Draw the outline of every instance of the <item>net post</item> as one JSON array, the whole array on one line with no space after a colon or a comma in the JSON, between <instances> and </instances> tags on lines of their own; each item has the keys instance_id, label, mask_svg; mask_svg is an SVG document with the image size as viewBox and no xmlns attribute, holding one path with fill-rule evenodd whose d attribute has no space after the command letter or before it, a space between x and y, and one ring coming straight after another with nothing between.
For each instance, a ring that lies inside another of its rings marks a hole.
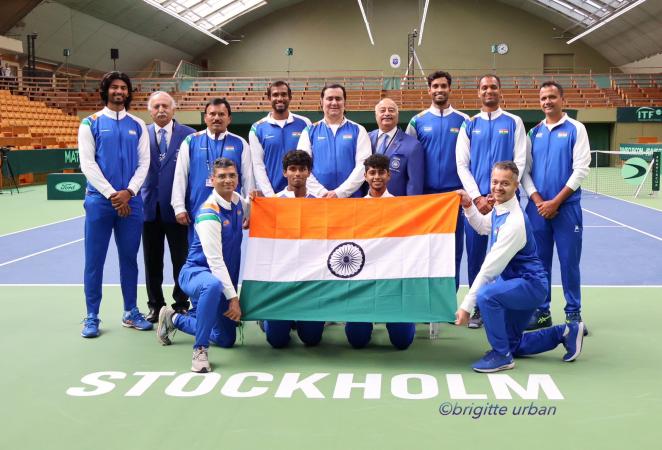
<instances>
[{"instance_id":1,"label":"net post","mask_svg":"<svg viewBox=\"0 0 662 450\"><path fill-rule=\"evenodd\" d=\"M660 172L661 168L660 163L661 151L653 151L653 166L652 171L653 169L652 180L652 191L651 195L656 198L659 194L660 188L660 177L661 173Z\"/></svg>"}]
</instances>

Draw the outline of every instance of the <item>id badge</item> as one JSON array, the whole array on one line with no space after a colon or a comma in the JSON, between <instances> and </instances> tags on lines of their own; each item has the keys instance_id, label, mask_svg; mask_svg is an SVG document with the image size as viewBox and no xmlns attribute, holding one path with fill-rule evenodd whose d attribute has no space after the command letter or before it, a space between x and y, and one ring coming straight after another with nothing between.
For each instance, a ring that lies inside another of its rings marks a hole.
<instances>
[{"instance_id":1,"label":"id badge","mask_svg":"<svg viewBox=\"0 0 662 450\"><path fill-rule=\"evenodd\" d=\"M206 178L205 182L205 186L208 187L213 187L212 180L210 178Z\"/></svg>"}]
</instances>

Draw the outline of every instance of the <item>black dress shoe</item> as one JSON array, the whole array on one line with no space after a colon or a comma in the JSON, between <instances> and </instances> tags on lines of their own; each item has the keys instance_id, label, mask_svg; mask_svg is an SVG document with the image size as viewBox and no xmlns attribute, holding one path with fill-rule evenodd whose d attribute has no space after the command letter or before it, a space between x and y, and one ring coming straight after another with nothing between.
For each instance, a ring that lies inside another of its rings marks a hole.
<instances>
[{"instance_id":1,"label":"black dress shoe","mask_svg":"<svg viewBox=\"0 0 662 450\"><path fill-rule=\"evenodd\" d=\"M185 314L188 312L189 306L188 302L184 303L186 304L179 304L175 303L171 305L175 312L179 314Z\"/></svg>"},{"instance_id":2,"label":"black dress shoe","mask_svg":"<svg viewBox=\"0 0 662 450\"><path fill-rule=\"evenodd\" d=\"M151 307L150 306L147 316L144 318L149 322L154 323L158 323L159 314L162 307L155 308Z\"/></svg>"}]
</instances>

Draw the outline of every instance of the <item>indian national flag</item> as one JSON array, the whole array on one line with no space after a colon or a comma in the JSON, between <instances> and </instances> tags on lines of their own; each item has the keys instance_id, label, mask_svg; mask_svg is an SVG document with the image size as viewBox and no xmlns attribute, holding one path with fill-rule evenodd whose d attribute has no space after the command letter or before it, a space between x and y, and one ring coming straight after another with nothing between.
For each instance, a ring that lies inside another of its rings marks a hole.
<instances>
[{"instance_id":1,"label":"indian national flag","mask_svg":"<svg viewBox=\"0 0 662 450\"><path fill-rule=\"evenodd\" d=\"M423 322L452 321L456 310L455 275L455 231L460 198L454 193L432 195L375 199L305 199L257 198L252 205L250 230L240 299L245 320L261 319L384 322Z\"/></svg>"}]
</instances>

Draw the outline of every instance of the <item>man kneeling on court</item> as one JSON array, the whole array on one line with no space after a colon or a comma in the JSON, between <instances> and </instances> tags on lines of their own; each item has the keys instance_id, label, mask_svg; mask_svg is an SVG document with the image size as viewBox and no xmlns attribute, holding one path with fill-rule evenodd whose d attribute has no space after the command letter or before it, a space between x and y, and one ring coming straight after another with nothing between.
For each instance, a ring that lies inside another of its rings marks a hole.
<instances>
[{"instance_id":1,"label":"man kneeling on court","mask_svg":"<svg viewBox=\"0 0 662 450\"><path fill-rule=\"evenodd\" d=\"M306 346L313 346L320 343L324 329L324 322L318 321L300 321L280 320L265 320L264 325L267 341L275 348L281 348L287 346L290 340L290 330L295 327L299 337ZM312 158L307 152L300 150L292 150L285 154L282 161L283 175L288 184L283 190L275 195L280 198L316 198L307 191L306 183L312 169Z\"/></svg>"},{"instance_id":2,"label":"man kneeling on court","mask_svg":"<svg viewBox=\"0 0 662 450\"><path fill-rule=\"evenodd\" d=\"M237 293L244 214L243 199L235 191L238 184L238 172L235 162L227 158L219 158L214 161L211 182L214 188L212 193L202 205L196 215L194 227L195 231L187 260L180 273L179 282L182 289L191 299L192 307L188 314L178 314L169 306L161 309L157 329L157 338L164 345L170 345L172 335L176 329L195 336L191 371L203 373L211 371L207 351L210 341L224 348L233 347L236 337L236 323L242 317Z\"/></svg>"},{"instance_id":3,"label":"man kneeling on court","mask_svg":"<svg viewBox=\"0 0 662 450\"><path fill-rule=\"evenodd\" d=\"M456 314L456 326L468 323L470 313L477 304L481 312L488 340L492 348L483 358L472 365L475 372L495 372L515 367L513 357L542 353L563 344L567 352L562 359L567 362L574 361L581 352L584 327L584 322L573 322L524 334L525 330L532 315L545 299L547 294L547 274L538 256L534 237L527 216L523 214L515 193L518 187L518 168L512 161L505 161L494 164L491 176L491 195L495 205L490 215L482 215L473 204L469 195L463 191L459 191L466 218L478 234L489 235L488 253L474 282Z\"/></svg>"},{"instance_id":4,"label":"man kneeling on court","mask_svg":"<svg viewBox=\"0 0 662 450\"><path fill-rule=\"evenodd\" d=\"M381 198L394 197L388 191L387 187L390 180L389 158L382 154L373 154L364 161L365 173L365 178L369 186L369 191L365 198ZM391 343L398 349L403 350L408 348L411 344L415 336L415 323L387 323L386 326ZM365 347L370 341L373 328L373 324L364 322L348 322L345 327L345 333L350 344L357 349Z\"/></svg>"}]
</instances>

